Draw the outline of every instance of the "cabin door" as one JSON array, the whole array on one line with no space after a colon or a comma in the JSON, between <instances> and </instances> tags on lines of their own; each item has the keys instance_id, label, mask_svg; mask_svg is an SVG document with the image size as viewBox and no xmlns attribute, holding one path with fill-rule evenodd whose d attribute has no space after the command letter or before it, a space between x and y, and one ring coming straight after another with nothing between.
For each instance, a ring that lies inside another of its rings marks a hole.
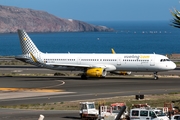
<instances>
[{"instance_id":1,"label":"cabin door","mask_svg":"<svg viewBox=\"0 0 180 120\"><path fill-rule=\"evenodd\" d=\"M117 59L117 65L120 66L121 64L121 58L119 56Z\"/></svg>"},{"instance_id":2,"label":"cabin door","mask_svg":"<svg viewBox=\"0 0 180 120\"><path fill-rule=\"evenodd\" d=\"M79 56L77 59L77 64L81 64L81 58Z\"/></svg>"},{"instance_id":3,"label":"cabin door","mask_svg":"<svg viewBox=\"0 0 180 120\"><path fill-rule=\"evenodd\" d=\"M150 59L150 66L155 66L155 55L152 55Z\"/></svg>"}]
</instances>

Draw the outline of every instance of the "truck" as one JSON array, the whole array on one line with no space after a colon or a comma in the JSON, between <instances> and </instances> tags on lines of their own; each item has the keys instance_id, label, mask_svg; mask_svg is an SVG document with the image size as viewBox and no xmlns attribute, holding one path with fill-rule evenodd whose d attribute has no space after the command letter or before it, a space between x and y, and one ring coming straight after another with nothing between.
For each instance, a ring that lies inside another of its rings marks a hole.
<instances>
[{"instance_id":1,"label":"truck","mask_svg":"<svg viewBox=\"0 0 180 120\"><path fill-rule=\"evenodd\" d=\"M95 103L93 102L80 102L80 112L79 110L80 118L83 119L94 119L94 120L98 118L99 111L95 108Z\"/></svg>"},{"instance_id":2,"label":"truck","mask_svg":"<svg viewBox=\"0 0 180 120\"><path fill-rule=\"evenodd\" d=\"M130 120L148 120L146 119L151 120L149 119L154 120L169 120L169 118L164 114L162 110L149 108L133 108L135 109L131 109L130 112Z\"/></svg>"}]
</instances>

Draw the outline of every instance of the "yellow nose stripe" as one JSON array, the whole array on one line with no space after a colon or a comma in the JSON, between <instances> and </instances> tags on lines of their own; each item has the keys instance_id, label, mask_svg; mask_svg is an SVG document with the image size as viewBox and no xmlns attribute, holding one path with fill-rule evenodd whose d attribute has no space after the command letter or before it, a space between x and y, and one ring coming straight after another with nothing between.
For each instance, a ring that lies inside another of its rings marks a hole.
<instances>
[{"instance_id":1,"label":"yellow nose stripe","mask_svg":"<svg viewBox=\"0 0 180 120\"><path fill-rule=\"evenodd\" d=\"M25 36L24 40L26 41L27 39Z\"/></svg>"}]
</instances>

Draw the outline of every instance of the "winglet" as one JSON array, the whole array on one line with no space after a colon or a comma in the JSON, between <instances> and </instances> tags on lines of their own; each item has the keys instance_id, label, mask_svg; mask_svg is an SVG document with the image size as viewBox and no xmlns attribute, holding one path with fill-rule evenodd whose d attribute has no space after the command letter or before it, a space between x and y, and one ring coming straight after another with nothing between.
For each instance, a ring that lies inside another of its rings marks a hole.
<instances>
[{"instance_id":1,"label":"winglet","mask_svg":"<svg viewBox=\"0 0 180 120\"><path fill-rule=\"evenodd\" d=\"M116 54L116 53L112 47L111 52L112 50L112 54Z\"/></svg>"}]
</instances>

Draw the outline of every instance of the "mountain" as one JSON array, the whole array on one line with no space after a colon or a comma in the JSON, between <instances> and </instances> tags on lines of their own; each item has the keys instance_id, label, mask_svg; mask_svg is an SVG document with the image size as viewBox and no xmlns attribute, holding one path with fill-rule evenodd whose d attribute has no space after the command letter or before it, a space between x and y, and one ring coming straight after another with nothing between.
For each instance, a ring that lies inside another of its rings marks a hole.
<instances>
[{"instance_id":1,"label":"mountain","mask_svg":"<svg viewBox=\"0 0 180 120\"><path fill-rule=\"evenodd\" d=\"M53 15L43 11L41 11L30 9L20 8L16 7L4 6L0 5L0 33L4 33L17 32L17 29L23 29L27 31L28 32L74 32L85 31L83 32L90 31L96 32L105 31L114 31L112 30L114 29L108 28L105 26L97 26L86 23L81 21L70 19L65 19L59 18Z\"/></svg>"}]
</instances>

